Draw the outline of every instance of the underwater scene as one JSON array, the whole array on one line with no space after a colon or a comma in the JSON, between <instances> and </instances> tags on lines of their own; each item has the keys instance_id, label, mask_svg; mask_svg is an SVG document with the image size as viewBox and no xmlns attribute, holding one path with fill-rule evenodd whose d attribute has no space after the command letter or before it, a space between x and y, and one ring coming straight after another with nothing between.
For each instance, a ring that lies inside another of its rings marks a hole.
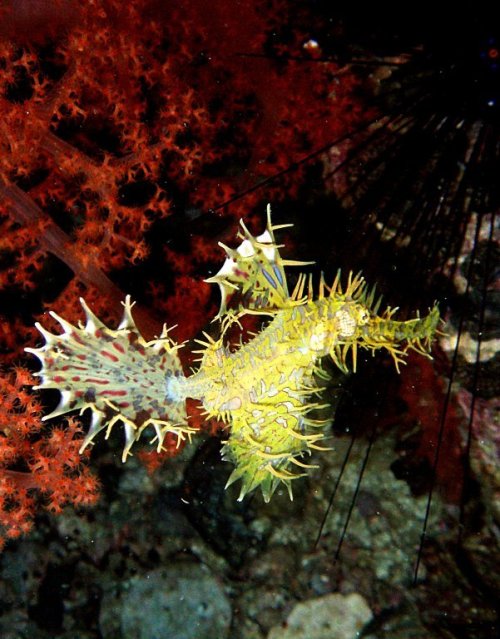
<instances>
[{"instance_id":1,"label":"underwater scene","mask_svg":"<svg viewBox=\"0 0 500 639\"><path fill-rule=\"evenodd\" d=\"M442 18L422 7L347 9L325 0L187 0L171 3L159 0L1 0L0 19L0 637L8 639L491 639L500 634L499 306L500 28L488 11L458 9Z\"/></svg>"}]
</instances>

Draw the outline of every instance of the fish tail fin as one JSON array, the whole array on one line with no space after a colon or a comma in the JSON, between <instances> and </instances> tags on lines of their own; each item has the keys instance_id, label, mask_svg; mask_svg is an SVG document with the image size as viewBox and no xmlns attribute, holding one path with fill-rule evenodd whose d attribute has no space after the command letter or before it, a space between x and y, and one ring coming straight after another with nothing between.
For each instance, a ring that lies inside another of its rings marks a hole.
<instances>
[{"instance_id":1,"label":"fish tail fin","mask_svg":"<svg viewBox=\"0 0 500 639\"><path fill-rule=\"evenodd\" d=\"M104 325L89 308L83 299L80 300L85 313L85 324L77 327L51 312L64 331L59 334L50 333L38 323L37 328L45 339L45 345L36 349L25 349L40 358L42 368L37 374L41 379L38 389L59 389L61 396L59 404L44 420L77 410L84 411L88 409L93 413L90 428L83 441L81 452L92 442L97 434L104 430L106 439L115 424L122 423L125 439L122 460L126 460L133 445L149 427L154 431L153 441L160 452L167 432L175 435L179 445L196 431L188 425L184 396L167 392L168 380L181 386L185 379L178 351L181 346L170 339L166 326L158 338L148 342L141 335L132 316L133 304L128 295L124 303L123 317L117 329L113 330Z\"/></svg>"}]
</instances>

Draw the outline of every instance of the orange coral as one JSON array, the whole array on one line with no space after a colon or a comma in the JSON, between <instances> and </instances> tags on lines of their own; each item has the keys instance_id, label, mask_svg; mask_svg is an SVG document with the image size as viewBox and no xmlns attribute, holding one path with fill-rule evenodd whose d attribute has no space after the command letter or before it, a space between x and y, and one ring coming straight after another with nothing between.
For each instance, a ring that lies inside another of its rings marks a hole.
<instances>
[{"instance_id":1,"label":"orange coral","mask_svg":"<svg viewBox=\"0 0 500 639\"><path fill-rule=\"evenodd\" d=\"M336 103L330 97L335 84L336 98L349 122L362 116L352 114L357 81L354 76L335 80L333 63L308 65L293 60L293 54L303 56L307 34L296 34L280 64L265 56L246 58L264 50L285 10L278 1L267 13L250 4L243 15L227 12L224 1L207 11L203 2L195 2L181 9L148 0L124 6L116 0L60 0L61 14L56 29L42 27L55 19L51 3L38 3L35 19L38 32L22 42L0 38L0 104L3 116L0 125L0 218L2 265L0 288L19 287L32 291L40 289L40 279L53 278L51 297L62 293L72 273L54 274L54 264L43 256L50 252L65 263L82 284L98 290L102 299L95 310L104 317L122 296L111 275L161 260L152 254L150 231L167 232L161 222L183 207L188 211L214 209L246 190L246 200L226 210L238 218L263 198L275 201L295 194L306 174L299 168L304 157L344 131L347 120L334 113ZM212 240L193 224L191 232L193 247L205 260L213 258ZM24 21L29 7L8 2L3 14L5 25ZM283 171L281 178L255 193L257 185ZM65 303L76 309L75 290Z\"/></svg>"},{"instance_id":2,"label":"orange coral","mask_svg":"<svg viewBox=\"0 0 500 639\"><path fill-rule=\"evenodd\" d=\"M294 37L275 41L290 16L281 0L242 5L236 13L230 2L219 0L209 8L200 0L182 6L150 0L124 4L116 0L57 0L53 2L5 2L0 12L0 352L5 363L16 361L27 344L35 345L32 324L48 306L74 323L80 319L78 297L83 295L102 320L117 320L126 292L138 300L135 316L142 333L150 339L161 332L162 322L179 323L178 339L192 338L213 315L214 301L203 279L219 258L217 243L235 228L231 221L260 208L261 201L279 202L296 196L308 177L307 163L348 129L373 115L357 108L360 79L353 74L336 75L336 64L310 56L304 46L312 35L293 26Z\"/></svg>"},{"instance_id":3,"label":"orange coral","mask_svg":"<svg viewBox=\"0 0 500 639\"><path fill-rule=\"evenodd\" d=\"M81 431L77 422L70 418L64 427L58 427L48 430L40 422L42 407L31 389L34 382L26 369L18 368L0 378L0 530L4 532L0 539L0 547L4 542L4 536L14 538L29 531L33 524L33 519L41 502L53 513L60 513L65 504L71 503L78 506L94 504L98 496L98 481L84 465L84 458L78 453L81 442Z\"/></svg>"}]
</instances>

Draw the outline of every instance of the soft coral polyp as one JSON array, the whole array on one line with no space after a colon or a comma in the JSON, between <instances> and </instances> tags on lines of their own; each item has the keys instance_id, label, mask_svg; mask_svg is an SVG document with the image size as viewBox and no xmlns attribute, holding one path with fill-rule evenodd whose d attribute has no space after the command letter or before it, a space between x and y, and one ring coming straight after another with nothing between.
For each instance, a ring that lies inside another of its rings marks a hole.
<instances>
[{"instance_id":1,"label":"soft coral polyp","mask_svg":"<svg viewBox=\"0 0 500 639\"><path fill-rule=\"evenodd\" d=\"M31 390L34 381L26 369L18 368L0 378L0 546L4 541L4 537L14 538L29 531L38 508L43 504L52 512L59 513L66 504L87 505L95 503L98 497L98 481L84 464L84 459L78 454L81 443L81 431L77 421L70 419L64 427L57 427L49 430L41 422L42 406Z\"/></svg>"}]
</instances>

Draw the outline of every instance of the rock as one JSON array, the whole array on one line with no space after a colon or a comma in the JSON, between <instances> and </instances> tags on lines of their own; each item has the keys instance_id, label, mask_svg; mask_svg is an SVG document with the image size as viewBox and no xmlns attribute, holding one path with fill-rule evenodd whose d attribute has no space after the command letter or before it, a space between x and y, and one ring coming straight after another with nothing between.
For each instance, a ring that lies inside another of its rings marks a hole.
<instances>
[{"instance_id":1,"label":"rock","mask_svg":"<svg viewBox=\"0 0 500 639\"><path fill-rule=\"evenodd\" d=\"M268 635L268 639L354 639L359 636L359 632L372 618L372 614L364 598L356 593L345 595L336 593L313 599L300 603L295 606L287 619L285 627L273 627Z\"/></svg>"},{"instance_id":2,"label":"rock","mask_svg":"<svg viewBox=\"0 0 500 639\"><path fill-rule=\"evenodd\" d=\"M173 636L177 639L225 639L228 635L231 618L231 607L220 584L204 566L191 563L179 563L167 568L158 569L145 574L138 575L121 583L116 590L104 594L100 618L100 628L103 636L115 639L162 639Z\"/></svg>"}]
</instances>

